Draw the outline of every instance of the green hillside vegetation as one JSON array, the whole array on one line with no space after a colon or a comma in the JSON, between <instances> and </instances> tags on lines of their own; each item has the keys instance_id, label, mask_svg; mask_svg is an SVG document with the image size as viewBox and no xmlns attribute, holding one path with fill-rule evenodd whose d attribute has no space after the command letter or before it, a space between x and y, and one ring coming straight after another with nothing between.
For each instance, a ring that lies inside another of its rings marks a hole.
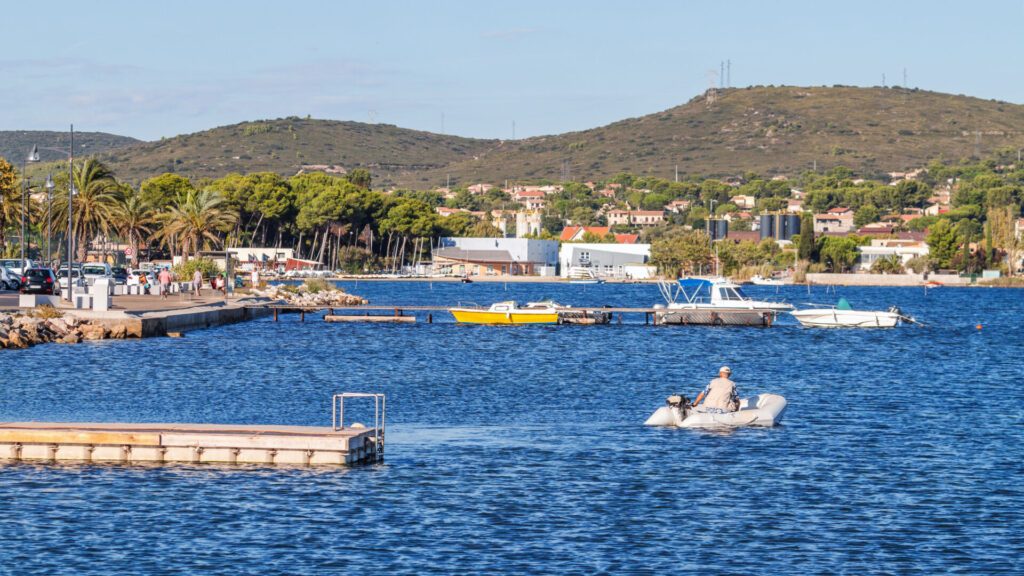
<instances>
[{"instance_id":1,"label":"green hillside vegetation","mask_svg":"<svg viewBox=\"0 0 1024 576\"><path fill-rule=\"evenodd\" d=\"M69 142L69 132L41 131L0 131L0 156L19 166L34 145L39 147L40 161L47 162L66 159ZM133 138L100 132L75 132L75 156L95 155L110 150L141 143L141 141ZM58 151L46 149L55 147Z\"/></svg>"},{"instance_id":2,"label":"green hillside vegetation","mask_svg":"<svg viewBox=\"0 0 1024 576\"><path fill-rule=\"evenodd\" d=\"M986 158L998 149L1024 147L1024 105L902 88L808 87L755 87L719 90L713 103L704 94L682 105L664 111L584 131L510 141L472 139L404 129L387 125L292 118L245 123L123 148L101 156L122 179L136 182L167 170L190 177L219 177L230 172L272 171L287 176L297 173L304 164L337 164L347 169L368 168L378 186L426 189L444 185L450 175L454 183L556 180L568 169L571 180L601 180L621 172L672 179L677 165L682 176L732 176L751 170L767 176L798 174L816 167L820 172L839 165L851 168L858 175L877 178L888 172L914 168L936 159L951 161Z\"/></svg>"},{"instance_id":3,"label":"green hillside vegetation","mask_svg":"<svg viewBox=\"0 0 1024 576\"><path fill-rule=\"evenodd\" d=\"M392 125L291 118L248 122L141 144L101 155L100 159L112 167L120 179L137 182L159 173L172 172L191 178L217 178L229 173L272 172L288 176L294 175L306 165L336 165L348 170L363 168L371 170L375 177L390 183L410 180L409 174L441 170L451 164L485 154L499 143L398 128Z\"/></svg>"}]
</instances>

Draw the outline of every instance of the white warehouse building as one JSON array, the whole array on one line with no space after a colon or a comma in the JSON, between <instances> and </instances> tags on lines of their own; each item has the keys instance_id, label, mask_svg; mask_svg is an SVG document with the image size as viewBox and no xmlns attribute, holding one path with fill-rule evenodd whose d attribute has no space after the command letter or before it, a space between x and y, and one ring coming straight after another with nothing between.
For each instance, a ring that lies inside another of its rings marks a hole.
<instances>
[{"instance_id":1,"label":"white warehouse building","mask_svg":"<svg viewBox=\"0 0 1024 576\"><path fill-rule=\"evenodd\" d=\"M562 243L559 253L559 267L561 277L571 277L576 270L588 269L598 278L645 279L656 275L656 267L649 265L651 244L574 243Z\"/></svg>"}]
</instances>

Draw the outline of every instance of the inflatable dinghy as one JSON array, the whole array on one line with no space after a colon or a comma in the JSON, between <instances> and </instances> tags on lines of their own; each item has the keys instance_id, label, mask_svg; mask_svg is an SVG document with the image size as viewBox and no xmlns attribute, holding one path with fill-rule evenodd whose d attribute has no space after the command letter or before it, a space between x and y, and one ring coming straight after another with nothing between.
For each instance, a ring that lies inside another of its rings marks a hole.
<instances>
[{"instance_id":1,"label":"inflatable dinghy","mask_svg":"<svg viewBox=\"0 0 1024 576\"><path fill-rule=\"evenodd\" d=\"M715 413L705 412L703 407L694 408L685 396L677 395L669 396L665 405L657 409L644 424L650 426L670 426L690 428L732 427L749 426L774 426L780 422L787 403L782 396L774 394L762 394L740 399L739 410L731 413Z\"/></svg>"}]
</instances>

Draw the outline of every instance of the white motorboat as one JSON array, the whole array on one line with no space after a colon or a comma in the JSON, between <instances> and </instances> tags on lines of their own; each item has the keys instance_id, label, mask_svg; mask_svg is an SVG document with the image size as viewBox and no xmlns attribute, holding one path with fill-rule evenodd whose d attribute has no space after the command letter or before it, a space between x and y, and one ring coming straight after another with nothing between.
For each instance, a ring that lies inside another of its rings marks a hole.
<instances>
[{"instance_id":1,"label":"white motorboat","mask_svg":"<svg viewBox=\"0 0 1024 576\"><path fill-rule=\"evenodd\" d=\"M915 322L913 318L907 316L898 308L894 306L885 311L874 311L854 310L845 298L841 298L835 307L797 310L792 311L791 315L806 327L840 328L844 327L857 328L894 328L903 322Z\"/></svg>"},{"instance_id":2,"label":"white motorboat","mask_svg":"<svg viewBox=\"0 0 1024 576\"><path fill-rule=\"evenodd\" d=\"M665 324L771 326L779 312L793 309L792 305L782 302L754 300L744 294L740 286L723 278L683 278L674 286L663 281L659 286L667 303L664 307L658 307L657 318L659 323Z\"/></svg>"},{"instance_id":3,"label":"white motorboat","mask_svg":"<svg viewBox=\"0 0 1024 576\"><path fill-rule=\"evenodd\" d=\"M755 275L750 278L750 282L755 285L780 286L785 284L783 280L778 278L770 277L764 277L760 275Z\"/></svg>"},{"instance_id":4,"label":"white motorboat","mask_svg":"<svg viewBox=\"0 0 1024 576\"><path fill-rule=\"evenodd\" d=\"M740 399L739 409L735 412L723 413L706 412L702 407L694 408L687 397L680 395L669 396L666 401L666 405L659 408L643 423L648 426L669 426L687 428L723 428L749 426L774 426L780 423L787 404L785 398L776 394L760 394L746 398Z\"/></svg>"}]
</instances>

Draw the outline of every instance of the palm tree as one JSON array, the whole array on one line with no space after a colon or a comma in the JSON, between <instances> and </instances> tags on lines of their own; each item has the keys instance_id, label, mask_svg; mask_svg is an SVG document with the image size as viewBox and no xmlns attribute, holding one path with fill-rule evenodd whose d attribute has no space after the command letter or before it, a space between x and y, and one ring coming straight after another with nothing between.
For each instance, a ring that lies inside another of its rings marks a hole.
<instances>
[{"instance_id":1,"label":"palm tree","mask_svg":"<svg viewBox=\"0 0 1024 576\"><path fill-rule=\"evenodd\" d=\"M113 212L115 219L115 226L122 237L126 239L133 252L131 258L132 266L138 266L138 245L141 240L149 237L152 233L150 226L153 221L154 211L151 204L145 198L140 191L128 186L123 186L116 197Z\"/></svg>"},{"instance_id":2,"label":"palm tree","mask_svg":"<svg viewBox=\"0 0 1024 576\"><path fill-rule=\"evenodd\" d=\"M89 243L97 233L109 234L115 215L115 209L119 187L111 171L102 163L93 159L88 159L80 166L73 169L75 187L77 191L73 200L73 210L74 224L73 237L78 246L77 257L78 261L84 261L87 255ZM54 227L60 229L59 222L67 222L67 199L62 197L54 201Z\"/></svg>"},{"instance_id":3,"label":"palm tree","mask_svg":"<svg viewBox=\"0 0 1024 576\"><path fill-rule=\"evenodd\" d=\"M12 224L20 221L22 210L22 191L20 178L16 175L14 167L0 156L0 256L5 255L6 243L6 230Z\"/></svg>"},{"instance_id":4,"label":"palm tree","mask_svg":"<svg viewBox=\"0 0 1024 576\"><path fill-rule=\"evenodd\" d=\"M191 254L198 256L205 239L215 245L222 241L219 233L230 229L237 222L237 214L229 209L224 198L219 192L209 189L198 191L189 191L185 197L181 198L160 217L163 227L156 235L169 245L180 243L182 254L186 258Z\"/></svg>"}]
</instances>

